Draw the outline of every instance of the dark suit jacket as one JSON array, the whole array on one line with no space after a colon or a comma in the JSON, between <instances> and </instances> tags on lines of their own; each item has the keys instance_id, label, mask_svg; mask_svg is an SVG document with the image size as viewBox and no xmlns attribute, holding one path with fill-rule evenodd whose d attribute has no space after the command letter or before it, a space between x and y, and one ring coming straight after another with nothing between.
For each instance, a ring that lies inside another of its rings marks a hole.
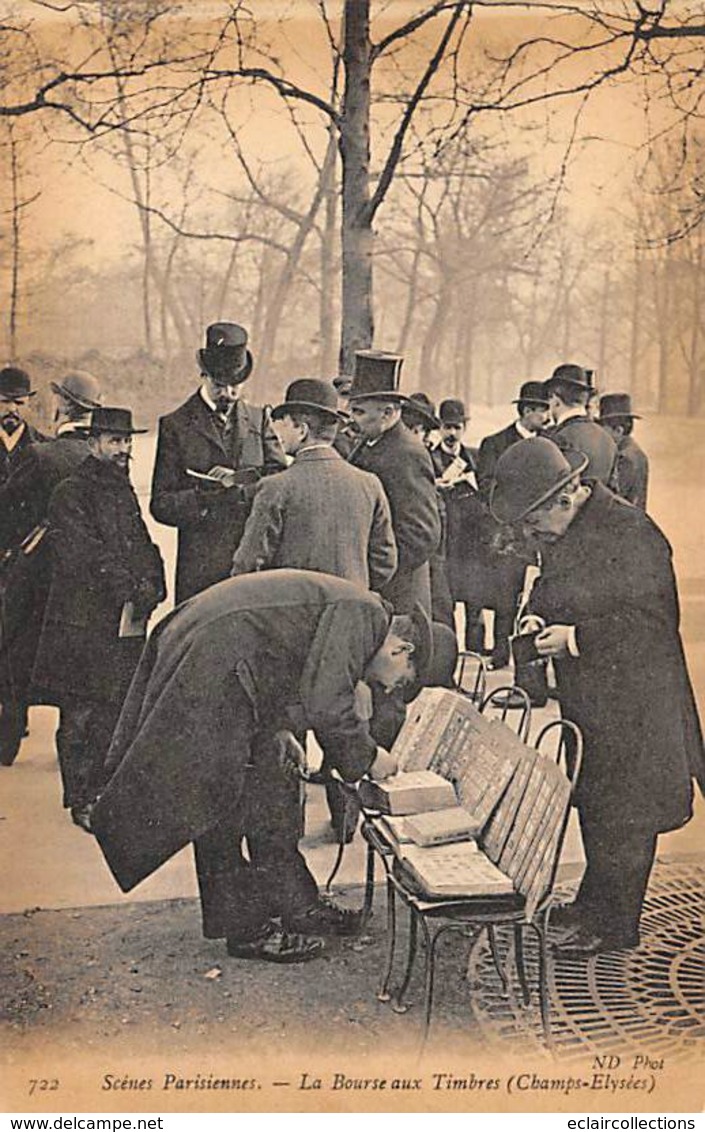
<instances>
[{"instance_id":1,"label":"dark suit jacket","mask_svg":"<svg viewBox=\"0 0 705 1132\"><path fill-rule=\"evenodd\" d=\"M614 483L617 449L613 440L601 426L586 416L576 416L567 419L546 432L547 437L563 449L569 448L581 452L588 457L588 464L582 475L610 486Z\"/></svg>"},{"instance_id":2,"label":"dark suit jacket","mask_svg":"<svg viewBox=\"0 0 705 1132\"><path fill-rule=\"evenodd\" d=\"M25 423L24 430L19 440L10 453L6 448L4 443L0 442L0 485L4 484L19 465L30 445L45 442L51 439L29 424Z\"/></svg>"},{"instance_id":3,"label":"dark suit jacket","mask_svg":"<svg viewBox=\"0 0 705 1132\"><path fill-rule=\"evenodd\" d=\"M356 582L364 589L380 590L392 578L397 566L397 553L388 500L379 479L350 465L331 447L317 447L299 452L289 469L260 481L241 542L235 553L231 573L235 575L261 570L285 567L320 571Z\"/></svg>"},{"instance_id":4,"label":"dark suit jacket","mask_svg":"<svg viewBox=\"0 0 705 1132\"><path fill-rule=\"evenodd\" d=\"M618 450L614 486L616 493L629 502L645 511L647 504L649 465L647 456L631 435L622 438L618 445Z\"/></svg>"},{"instance_id":5,"label":"dark suit jacket","mask_svg":"<svg viewBox=\"0 0 705 1132\"><path fill-rule=\"evenodd\" d=\"M234 552L243 532L254 490L214 488L206 488L187 474L187 469L204 473L217 464L238 470L251 469L258 474L281 470L287 463L266 411L241 401L236 402L232 428L226 436L217 423L215 416L197 391L181 406L160 420L150 508L155 520L178 528L178 550L176 576L176 602L181 601L229 575Z\"/></svg>"},{"instance_id":6,"label":"dark suit jacket","mask_svg":"<svg viewBox=\"0 0 705 1132\"><path fill-rule=\"evenodd\" d=\"M49 514L52 573L50 590L33 676L36 693L42 702L61 705L66 696L112 701L124 695L139 648L139 638L120 639L118 634L123 605L129 600L150 613L165 596L163 563L158 549L149 536L130 479L120 469L88 456L74 474L57 485L50 502Z\"/></svg>"},{"instance_id":7,"label":"dark suit jacket","mask_svg":"<svg viewBox=\"0 0 705 1132\"><path fill-rule=\"evenodd\" d=\"M373 444L363 443L351 454L350 462L357 467L376 474L384 487L390 506L398 553L398 567L393 579L383 590L383 596L389 600L397 612L410 612L416 600L422 601L430 612L431 605L428 561L441 541L441 524L431 457L422 442L410 433L402 422L398 422Z\"/></svg>"},{"instance_id":8,"label":"dark suit jacket","mask_svg":"<svg viewBox=\"0 0 705 1132\"><path fill-rule=\"evenodd\" d=\"M514 422L504 429L483 439L480 445L477 462L477 474L478 486L484 499L488 500L497 462L501 455L521 438Z\"/></svg>"},{"instance_id":9,"label":"dark suit jacket","mask_svg":"<svg viewBox=\"0 0 705 1132\"><path fill-rule=\"evenodd\" d=\"M145 649L113 738L106 769L115 771L96 807L93 827L113 873L124 891L134 886L180 848L219 823L238 802L254 722L271 731L283 726L314 730L329 763L351 782L368 771L377 749L355 707L355 687L387 634L389 616L379 598L344 580L308 571L276 570L229 579L190 599L157 626ZM242 716L242 695L232 694L236 687L245 692L252 708L247 720Z\"/></svg>"},{"instance_id":10,"label":"dark suit jacket","mask_svg":"<svg viewBox=\"0 0 705 1132\"><path fill-rule=\"evenodd\" d=\"M652 832L677 828L690 817L692 800L691 773L705 785L705 766L702 737L679 634L679 609L670 546L658 527L641 511L618 498L597 483L590 498L562 538L544 549L542 575L533 590L530 608L551 624L575 624L580 657L555 661L562 715L581 726L585 742L583 767L577 790L577 805L590 813L591 819L611 825L627 824Z\"/></svg>"},{"instance_id":11,"label":"dark suit jacket","mask_svg":"<svg viewBox=\"0 0 705 1132\"><path fill-rule=\"evenodd\" d=\"M23 456L6 482L0 489L0 551L19 545L34 527L46 520L51 494L60 481L75 471L89 453L87 438L75 433L65 433L48 443L31 443L24 450Z\"/></svg>"}]
</instances>

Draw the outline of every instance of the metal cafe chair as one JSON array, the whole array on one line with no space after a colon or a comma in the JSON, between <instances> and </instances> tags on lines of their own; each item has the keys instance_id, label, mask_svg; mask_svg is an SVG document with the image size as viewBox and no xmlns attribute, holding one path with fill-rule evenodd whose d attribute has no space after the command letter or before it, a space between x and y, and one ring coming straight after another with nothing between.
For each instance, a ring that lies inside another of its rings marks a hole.
<instances>
[{"instance_id":1,"label":"metal cafe chair","mask_svg":"<svg viewBox=\"0 0 705 1132\"><path fill-rule=\"evenodd\" d=\"M525 743L528 739L531 725L532 705L528 693L521 687L514 685L503 685L490 691L480 702L479 711L484 715L494 714L503 722L507 723Z\"/></svg>"},{"instance_id":2,"label":"metal cafe chair","mask_svg":"<svg viewBox=\"0 0 705 1132\"><path fill-rule=\"evenodd\" d=\"M473 702L479 705L485 698L487 685L487 667L485 659L480 653L467 650L459 652L455 678L455 685L458 691L469 698Z\"/></svg>"},{"instance_id":3,"label":"metal cafe chair","mask_svg":"<svg viewBox=\"0 0 705 1132\"><path fill-rule=\"evenodd\" d=\"M433 1012L438 941L453 933L474 940L487 928L491 954L505 993L509 987L494 933L497 927L510 926L514 943L513 952L523 1003L528 1006L530 998L524 955L524 930L529 927L538 939L538 988L542 1033L547 1046L551 1047L548 934L553 888L569 815L570 801L578 779L582 757L582 736L578 727L570 721L556 720L546 725L538 735L535 749L527 748L527 762L532 762L533 792L525 788L521 797L512 797L511 783L479 841L487 856L513 880L514 892L503 895L483 895L435 899L426 897L398 860L385 861L389 890L388 921L389 935L387 963L378 995L380 1001L390 1001L395 1012L406 1012L408 1005L405 1000L414 965L420 929L425 947L422 1048L428 1038ZM396 945L396 897L409 909L410 917L406 959L401 984L392 995L389 990ZM558 737L553 757L548 751L549 737Z\"/></svg>"}]
</instances>

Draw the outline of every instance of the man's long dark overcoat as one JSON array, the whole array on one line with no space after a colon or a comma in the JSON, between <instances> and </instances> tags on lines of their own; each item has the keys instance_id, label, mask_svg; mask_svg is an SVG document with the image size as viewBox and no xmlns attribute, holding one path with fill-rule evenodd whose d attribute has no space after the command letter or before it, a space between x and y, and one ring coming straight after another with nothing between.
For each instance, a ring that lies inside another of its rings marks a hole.
<instances>
[{"instance_id":1,"label":"man's long dark overcoat","mask_svg":"<svg viewBox=\"0 0 705 1132\"><path fill-rule=\"evenodd\" d=\"M617 498L600 484L594 484L593 493L562 538L545 550L542 574L532 594L531 608L549 623L576 625L579 656L555 662L562 714L581 726L585 742L583 769L577 792L578 807L609 827L626 821L652 833L680 827L691 816L693 775L705 784L705 765L702 736L679 634L679 610L669 544L659 529L642 511Z\"/></svg>"},{"instance_id":2,"label":"man's long dark overcoat","mask_svg":"<svg viewBox=\"0 0 705 1132\"><path fill-rule=\"evenodd\" d=\"M441 542L441 522L431 458L425 446L399 421L372 444L363 442L351 455L350 462L357 467L376 474L384 487L390 506L398 553L397 571L382 593L398 612L410 612L418 599L431 612L429 561Z\"/></svg>"},{"instance_id":3,"label":"man's long dark overcoat","mask_svg":"<svg viewBox=\"0 0 705 1132\"><path fill-rule=\"evenodd\" d=\"M355 712L355 686L386 635L390 616L380 599L348 581L309 571L275 570L228 579L189 600L156 627L144 651L113 738L106 769L115 771L93 814L93 827L112 871L123 890L130 889L191 840L195 840L226 817L239 799L253 726L275 731L278 727L314 730L330 765L348 780L356 780L369 768L377 751L366 724ZM243 691L250 706L247 720L242 715Z\"/></svg>"},{"instance_id":4,"label":"man's long dark overcoat","mask_svg":"<svg viewBox=\"0 0 705 1132\"><path fill-rule=\"evenodd\" d=\"M646 510L647 503L649 467L648 457L630 434L622 438L618 444L618 451L614 485L614 489L620 496L641 509Z\"/></svg>"},{"instance_id":5,"label":"man's long dark overcoat","mask_svg":"<svg viewBox=\"0 0 705 1132\"><path fill-rule=\"evenodd\" d=\"M12 450L8 451L4 444L0 442L0 485L4 484L10 477L21 463L30 445L48 442L51 438L41 432L33 426L25 422L22 434Z\"/></svg>"},{"instance_id":6,"label":"man's long dark overcoat","mask_svg":"<svg viewBox=\"0 0 705 1132\"><path fill-rule=\"evenodd\" d=\"M206 491L186 470L207 473L213 466L220 465L239 471L250 468L261 474L281 470L287 465L283 451L271 426L268 412L238 399L232 411L232 426L227 432L218 424L215 412L206 405L200 393L196 392L176 410L160 419L157 450L153 477L150 509L156 521L178 528L178 546L176 576L176 603L229 576L234 552L242 535L252 499L244 500L238 488Z\"/></svg>"},{"instance_id":7,"label":"man's long dark overcoat","mask_svg":"<svg viewBox=\"0 0 705 1132\"><path fill-rule=\"evenodd\" d=\"M165 597L164 570L160 552L149 536L129 477L119 468L89 455L74 474L61 482L52 495L48 511L52 558L52 575L43 628L33 673L34 696L41 702L60 705L69 697L112 701L124 694L134 666L139 639L118 638L123 605L129 601L153 608Z\"/></svg>"}]
</instances>

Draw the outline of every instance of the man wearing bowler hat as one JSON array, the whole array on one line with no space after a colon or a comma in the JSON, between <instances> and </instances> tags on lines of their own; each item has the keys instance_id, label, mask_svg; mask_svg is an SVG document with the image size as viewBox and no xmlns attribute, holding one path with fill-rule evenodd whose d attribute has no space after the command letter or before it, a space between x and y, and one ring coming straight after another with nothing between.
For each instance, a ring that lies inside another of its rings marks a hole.
<instances>
[{"instance_id":1,"label":"man wearing bowler hat","mask_svg":"<svg viewBox=\"0 0 705 1132\"><path fill-rule=\"evenodd\" d=\"M176 577L176 599L177 603L228 576L234 552L243 532L257 480L264 474L282 469L287 465L281 446L272 430L268 410L247 404L239 395L239 388L251 374L253 363L245 329L235 323L219 322L207 327L205 347L197 352L202 382L199 388L183 405L160 419L150 507L154 519L178 529L178 547Z\"/></svg>"},{"instance_id":2,"label":"man wearing bowler hat","mask_svg":"<svg viewBox=\"0 0 705 1132\"><path fill-rule=\"evenodd\" d=\"M51 496L48 513L52 571L49 595L33 675L35 701L59 706L61 713L56 739L64 790L64 802L76 823L87 829L89 808L103 781L103 764L111 736L144 641L147 619L165 596L162 556L148 534L128 472L133 435L137 433L129 409L98 407L92 411L88 442L89 453L74 473L60 482Z\"/></svg>"},{"instance_id":3,"label":"man wearing bowler hat","mask_svg":"<svg viewBox=\"0 0 705 1132\"><path fill-rule=\"evenodd\" d=\"M323 900L292 835L291 792L283 781L287 772L298 773L302 753L290 732L313 729L331 767L348 783L368 772L382 778L395 771L397 761L371 738L363 706L364 680L416 691L421 683L447 683L455 662L455 636L443 626L432 626L421 607L397 619L377 596L346 580L317 572L281 569L230 578L185 602L156 627L144 652L112 742L107 766L113 773L93 812L93 831L122 890L127 892L193 839L210 860L209 872L199 871L204 931L212 938L226 937L232 957L287 963L315 958L321 951L321 934L349 935L359 926L359 915ZM246 835L250 860L244 857L240 843Z\"/></svg>"},{"instance_id":4,"label":"man wearing bowler hat","mask_svg":"<svg viewBox=\"0 0 705 1132\"><path fill-rule=\"evenodd\" d=\"M232 575L280 567L317 570L356 582L365 589L382 590L396 572L397 553L388 501L378 478L348 464L332 447L341 419L337 406L337 394L332 384L316 379L302 378L289 384L284 402L272 410L272 421L286 454L295 458L289 468L258 483L253 506L233 560Z\"/></svg>"},{"instance_id":5,"label":"man wearing bowler hat","mask_svg":"<svg viewBox=\"0 0 705 1132\"><path fill-rule=\"evenodd\" d=\"M0 721L0 763L10 765L16 757L26 727L30 680L47 600L50 575L49 556L45 536L49 499L56 485L78 467L88 454L88 430L91 410L99 404L100 384L88 373L77 371L65 376L60 383L51 382L56 398L55 443L33 442L25 447L10 477L0 489L0 554L7 559L3 574L3 617L0 667L7 666L3 686L9 690L2 693L4 724Z\"/></svg>"},{"instance_id":6,"label":"man wearing bowler hat","mask_svg":"<svg viewBox=\"0 0 705 1132\"><path fill-rule=\"evenodd\" d=\"M593 390L591 382L592 372L579 365L569 363L558 366L545 384L553 424L547 434L561 449L570 449L583 453L588 459L586 475L611 487L614 481L617 451L614 441L587 413L587 405Z\"/></svg>"},{"instance_id":7,"label":"man wearing bowler hat","mask_svg":"<svg viewBox=\"0 0 705 1132\"><path fill-rule=\"evenodd\" d=\"M0 486L7 480L22 457L24 451L29 444L44 441L49 439L33 426L27 422L25 418L30 399L36 395L36 391L31 389L30 378L24 370L13 366L8 366L0 369Z\"/></svg>"},{"instance_id":8,"label":"man wearing bowler hat","mask_svg":"<svg viewBox=\"0 0 705 1132\"><path fill-rule=\"evenodd\" d=\"M639 920L659 833L682 827L692 816L692 776L705 786L705 763L702 736L679 633L678 599L669 542L645 513L621 500L597 480L582 480L588 468L588 456L573 449L563 452L547 438L521 440L506 451L497 464L490 505L498 522L511 524L541 549L541 575L532 592L531 609L546 625L535 640L539 654L554 660L561 712L581 728L585 753L575 795L587 864L575 902L559 909L552 919L563 930L556 947L565 958L589 957L600 952L635 948L640 944Z\"/></svg>"},{"instance_id":9,"label":"man wearing bowler hat","mask_svg":"<svg viewBox=\"0 0 705 1132\"><path fill-rule=\"evenodd\" d=\"M477 461L477 481L484 502L488 502L496 464L501 455L516 442L540 434L548 422L549 403L544 383L540 381L527 381L522 384L517 397L513 402L517 410L517 418L504 429L481 440ZM532 561L532 557L517 552L500 555L491 550L491 530L487 548L490 589L493 593L488 600L495 614L492 666L498 669L508 664L510 652L509 643L518 601L523 585L527 565Z\"/></svg>"},{"instance_id":10,"label":"man wearing bowler hat","mask_svg":"<svg viewBox=\"0 0 705 1132\"><path fill-rule=\"evenodd\" d=\"M399 391L399 379L403 358L383 351L365 350L356 352L353 380L349 395L350 411L361 441L350 457L351 464L378 476L389 500L398 553L398 570L382 593L398 613L409 612L419 600L430 613L431 604L429 560L438 547L441 539L441 524L430 455L401 421L402 407L409 400Z\"/></svg>"},{"instance_id":11,"label":"man wearing bowler hat","mask_svg":"<svg viewBox=\"0 0 705 1132\"><path fill-rule=\"evenodd\" d=\"M641 418L632 411L631 398L627 393L604 394L600 399L599 422L617 445L617 459L613 487L620 496L641 509L646 511L647 500L649 465L647 456L635 440L632 433L634 420Z\"/></svg>"}]
</instances>

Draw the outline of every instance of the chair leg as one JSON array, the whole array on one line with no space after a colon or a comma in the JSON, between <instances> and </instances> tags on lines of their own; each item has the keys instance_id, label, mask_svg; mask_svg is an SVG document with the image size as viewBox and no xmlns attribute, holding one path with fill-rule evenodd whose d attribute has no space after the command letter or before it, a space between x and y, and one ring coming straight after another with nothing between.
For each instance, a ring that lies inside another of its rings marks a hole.
<instances>
[{"instance_id":1,"label":"chair leg","mask_svg":"<svg viewBox=\"0 0 705 1132\"><path fill-rule=\"evenodd\" d=\"M377 995L378 1001L385 1002L390 1001L389 985L394 959L396 939L396 908L394 887L392 881L388 877L387 882L387 920L388 948L386 969Z\"/></svg>"},{"instance_id":2,"label":"chair leg","mask_svg":"<svg viewBox=\"0 0 705 1132\"><path fill-rule=\"evenodd\" d=\"M538 936L539 940L539 985L541 1020L544 1040L549 1050L553 1050L554 1046L550 1025L550 994L548 982L549 955L547 921L548 917L544 914L541 918L541 922L532 925Z\"/></svg>"},{"instance_id":3,"label":"chair leg","mask_svg":"<svg viewBox=\"0 0 705 1132\"><path fill-rule=\"evenodd\" d=\"M425 939L425 988L424 1017L421 1044L422 1052L428 1039L432 1015L435 971L435 951L436 943L441 933L431 934L425 922L422 917L421 923Z\"/></svg>"},{"instance_id":4,"label":"chair leg","mask_svg":"<svg viewBox=\"0 0 705 1132\"><path fill-rule=\"evenodd\" d=\"M367 847L366 872L364 900L362 914L362 926L365 926L371 915L374 895L375 863L375 851L369 843Z\"/></svg>"},{"instance_id":5,"label":"chair leg","mask_svg":"<svg viewBox=\"0 0 705 1132\"><path fill-rule=\"evenodd\" d=\"M508 989L507 979L498 949L496 936L493 924L488 924L487 929L489 944L494 965L501 982L503 994L507 994Z\"/></svg>"},{"instance_id":6,"label":"chair leg","mask_svg":"<svg viewBox=\"0 0 705 1132\"><path fill-rule=\"evenodd\" d=\"M523 940L523 932L521 924L514 924L515 959L518 977L524 1005L528 1006L530 1002L530 994L526 974Z\"/></svg>"},{"instance_id":7,"label":"chair leg","mask_svg":"<svg viewBox=\"0 0 705 1132\"><path fill-rule=\"evenodd\" d=\"M403 1002L408 988L417 951L418 931L418 921L417 916L413 909L410 909L409 937L406 966L402 982L392 1000L392 1009L397 1013L405 1013L409 1008L410 1004Z\"/></svg>"}]
</instances>

